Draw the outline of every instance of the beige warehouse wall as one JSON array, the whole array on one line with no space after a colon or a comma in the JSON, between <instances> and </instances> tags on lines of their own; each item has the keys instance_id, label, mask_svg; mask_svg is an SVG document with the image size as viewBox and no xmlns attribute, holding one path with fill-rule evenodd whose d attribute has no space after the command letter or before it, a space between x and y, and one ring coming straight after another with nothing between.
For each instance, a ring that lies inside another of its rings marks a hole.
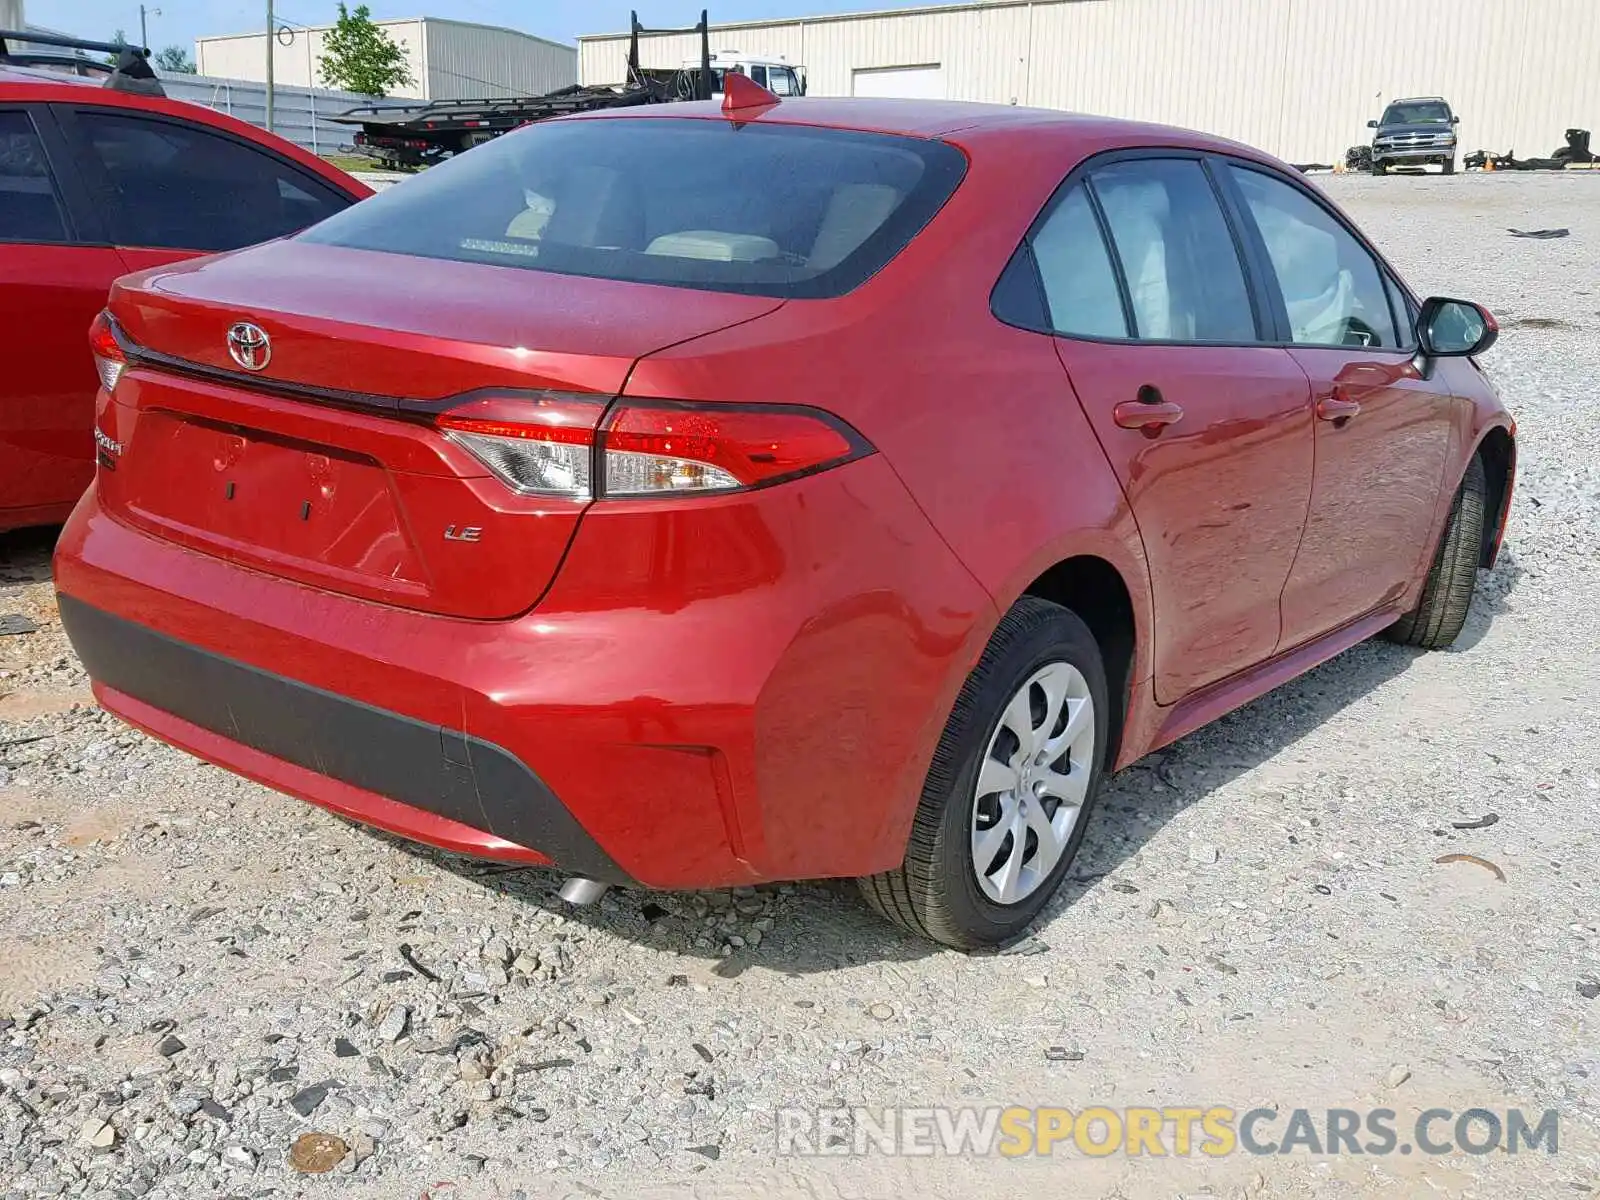
<instances>
[{"instance_id":1,"label":"beige warehouse wall","mask_svg":"<svg viewBox=\"0 0 1600 1200\"><path fill-rule=\"evenodd\" d=\"M196 40L196 65L199 73L208 76L259 82L266 81L266 35L262 33L203 38ZM293 29L288 45L281 36L274 47L273 79L276 84L304 87L321 87L318 63L323 52L326 29ZM404 98L424 98L427 77L423 49L422 23L418 21L380 22L405 54L415 85L395 89L392 96Z\"/></svg>"},{"instance_id":2,"label":"beige warehouse wall","mask_svg":"<svg viewBox=\"0 0 1600 1200\"><path fill-rule=\"evenodd\" d=\"M577 79L576 49L507 29L436 19L379 22L405 53L415 84L395 90L391 95L402 98L446 99L536 95L572 85ZM197 65L201 74L264 83L266 42L264 33L199 39L196 44ZM319 61L325 47L326 29L293 29L288 46L280 36L274 53L274 78L279 85L320 86Z\"/></svg>"},{"instance_id":3,"label":"beige warehouse wall","mask_svg":"<svg viewBox=\"0 0 1600 1200\"><path fill-rule=\"evenodd\" d=\"M577 81L576 48L492 27L448 21L427 21L425 59L428 76L428 96L433 99L451 99L538 95L572 85Z\"/></svg>"},{"instance_id":4,"label":"beige warehouse wall","mask_svg":"<svg viewBox=\"0 0 1600 1200\"><path fill-rule=\"evenodd\" d=\"M1365 124L1394 96L1443 93L1462 115L1461 146L1547 155L1570 124L1600 130L1600 0L1253 0L1001 0L983 5L718 27L712 47L783 56L808 68L812 95L849 95L853 70L939 63L950 98L1036 105L1183 125L1235 138L1298 161L1331 161L1368 136ZM578 74L584 83L618 83L624 78L625 35L581 39ZM646 65L672 66L699 53L695 38L682 36L645 43Z\"/></svg>"}]
</instances>

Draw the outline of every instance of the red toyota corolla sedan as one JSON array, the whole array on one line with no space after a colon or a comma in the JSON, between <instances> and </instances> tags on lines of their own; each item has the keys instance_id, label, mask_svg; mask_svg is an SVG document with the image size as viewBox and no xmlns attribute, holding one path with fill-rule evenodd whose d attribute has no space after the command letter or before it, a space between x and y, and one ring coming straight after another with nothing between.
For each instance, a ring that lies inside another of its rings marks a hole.
<instances>
[{"instance_id":1,"label":"red toyota corolla sedan","mask_svg":"<svg viewBox=\"0 0 1600 1200\"><path fill-rule=\"evenodd\" d=\"M1233 143L1170 129L1049 112L956 104L798 99L729 111L691 103L543 123L497 140L285 241L122 280L91 337L101 372L98 479L64 530L56 563L62 617L106 707L155 735L232 770L378 827L461 852L560 868L579 901L611 882L692 889L799 877L856 876L881 912L920 934L963 948L1006 940L1036 916L1071 866L1101 777L1380 631L1414 646L1446 646L1462 627L1478 569L1495 561L1512 488L1515 426L1472 358L1496 337L1489 313L1454 299L1420 303L1328 198L1278 161Z\"/></svg>"}]
</instances>

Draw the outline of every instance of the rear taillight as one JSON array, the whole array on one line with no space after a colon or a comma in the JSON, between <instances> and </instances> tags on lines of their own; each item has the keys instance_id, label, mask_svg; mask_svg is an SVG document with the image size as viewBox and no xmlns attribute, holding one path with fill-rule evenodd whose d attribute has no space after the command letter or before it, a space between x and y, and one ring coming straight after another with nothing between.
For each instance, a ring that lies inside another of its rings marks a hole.
<instances>
[{"instance_id":1,"label":"rear taillight","mask_svg":"<svg viewBox=\"0 0 1600 1200\"><path fill-rule=\"evenodd\" d=\"M90 345L94 360L102 385L107 392L113 392L127 365L127 356L118 340L112 320L106 312L102 311L95 318L90 327L89 336Z\"/></svg>"},{"instance_id":2,"label":"rear taillight","mask_svg":"<svg viewBox=\"0 0 1600 1200\"><path fill-rule=\"evenodd\" d=\"M605 405L593 397L547 394L537 397L478 398L435 418L436 426L471 453L515 492L585 499L726 493L767 486L850 461L871 449L860 436L837 419L814 409L786 406L734 405L618 400L601 426Z\"/></svg>"},{"instance_id":3,"label":"rear taillight","mask_svg":"<svg viewBox=\"0 0 1600 1200\"><path fill-rule=\"evenodd\" d=\"M436 426L477 458L515 492L586 499L593 495L593 461L595 430L604 411L605 402L593 397L549 393L534 397L484 398L470 401L435 418Z\"/></svg>"},{"instance_id":4,"label":"rear taillight","mask_svg":"<svg viewBox=\"0 0 1600 1200\"><path fill-rule=\"evenodd\" d=\"M859 438L832 418L813 410L792 408L649 404L621 401L607 424L602 438L605 495L632 496L740 490L767 485L847 461L865 449Z\"/></svg>"}]
</instances>

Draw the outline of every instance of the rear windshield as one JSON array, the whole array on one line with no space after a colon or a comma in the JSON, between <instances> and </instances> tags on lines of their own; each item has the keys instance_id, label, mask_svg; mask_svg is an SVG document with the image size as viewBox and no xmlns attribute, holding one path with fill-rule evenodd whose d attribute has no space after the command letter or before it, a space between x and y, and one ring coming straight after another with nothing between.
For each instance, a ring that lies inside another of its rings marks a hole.
<instances>
[{"instance_id":1,"label":"rear windshield","mask_svg":"<svg viewBox=\"0 0 1600 1200\"><path fill-rule=\"evenodd\" d=\"M1418 102L1401 102L1390 105L1386 110L1380 123L1385 125L1396 124L1448 123L1451 116L1450 110L1445 103L1437 101L1422 101Z\"/></svg>"},{"instance_id":2,"label":"rear windshield","mask_svg":"<svg viewBox=\"0 0 1600 1200\"><path fill-rule=\"evenodd\" d=\"M512 266L558 273L778 297L814 298L840 295L869 278L906 245L947 200L965 172L965 156L943 142L817 128L678 118L602 118L545 122L473 149L331 218L301 235L307 241L424 257Z\"/></svg>"}]
</instances>

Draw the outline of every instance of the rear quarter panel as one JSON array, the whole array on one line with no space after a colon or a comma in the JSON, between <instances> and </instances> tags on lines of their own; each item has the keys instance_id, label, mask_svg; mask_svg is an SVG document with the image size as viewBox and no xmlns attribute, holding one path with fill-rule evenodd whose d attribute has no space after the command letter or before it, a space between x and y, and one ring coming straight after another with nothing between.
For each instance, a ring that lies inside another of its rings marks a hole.
<instances>
[{"instance_id":1,"label":"rear quarter panel","mask_svg":"<svg viewBox=\"0 0 1600 1200\"><path fill-rule=\"evenodd\" d=\"M648 356L633 369L625 393L638 396L803 404L828 409L852 423L886 459L935 530L991 600L949 662L943 686L927 696L924 718L935 733L904 768L898 794L913 806L935 743L957 693L1003 613L1041 573L1065 558L1091 554L1111 562L1127 584L1141 631L1133 678L1146 673L1150 599L1142 545L1129 508L1073 393L1050 338L1004 326L990 313L989 294L1026 229L1063 176L1090 147L1055 141L1034 131L1029 137L997 134L972 149L969 176L937 217L888 267L855 291L837 300L791 301L768 317Z\"/></svg>"}]
</instances>

